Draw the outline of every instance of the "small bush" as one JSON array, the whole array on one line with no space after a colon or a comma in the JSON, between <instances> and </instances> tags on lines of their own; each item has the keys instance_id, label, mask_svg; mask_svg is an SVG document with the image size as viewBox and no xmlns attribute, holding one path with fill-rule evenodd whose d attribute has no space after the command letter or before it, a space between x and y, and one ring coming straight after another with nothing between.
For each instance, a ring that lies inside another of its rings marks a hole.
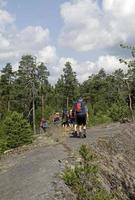
<instances>
[{"instance_id":1,"label":"small bush","mask_svg":"<svg viewBox=\"0 0 135 200\"><path fill-rule=\"evenodd\" d=\"M4 137L0 135L0 155L6 150L7 146L6 139L2 138Z\"/></svg>"},{"instance_id":2,"label":"small bush","mask_svg":"<svg viewBox=\"0 0 135 200\"><path fill-rule=\"evenodd\" d=\"M92 200L110 200L110 199L114 200L114 199L113 195L109 194L108 192L103 189L98 191L97 191L95 195Z\"/></svg>"},{"instance_id":3,"label":"small bush","mask_svg":"<svg viewBox=\"0 0 135 200\"><path fill-rule=\"evenodd\" d=\"M91 125L95 125L107 123L111 123L112 121L111 117L106 114L100 113L100 112L95 115L91 116L90 117L89 123L90 127Z\"/></svg>"},{"instance_id":4,"label":"small bush","mask_svg":"<svg viewBox=\"0 0 135 200\"><path fill-rule=\"evenodd\" d=\"M6 148L13 148L21 146L25 144L28 144L32 142L32 138L33 132L32 134L31 128L28 122L24 119L22 115L16 112L13 112L13 113L6 117L4 121L3 122L0 132L0 135L4 135L4 141L6 141ZM3 145L5 144L2 141Z\"/></svg>"},{"instance_id":5,"label":"small bush","mask_svg":"<svg viewBox=\"0 0 135 200\"><path fill-rule=\"evenodd\" d=\"M127 118L129 114L129 112L128 107L119 103L117 104L113 104L109 110L109 115L112 119L114 121L119 121L123 119L123 118Z\"/></svg>"},{"instance_id":6,"label":"small bush","mask_svg":"<svg viewBox=\"0 0 135 200\"><path fill-rule=\"evenodd\" d=\"M2 130L3 123L1 121L0 126L0 155L6 150L7 146L6 137Z\"/></svg>"},{"instance_id":7,"label":"small bush","mask_svg":"<svg viewBox=\"0 0 135 200\"><path fill-rule=\"evenodd\" d=\"M113 198L114 197L110 194L104 189L99 181L98 174L98 168L96 164L95 165L95 160L96 156L95 155L86 145L82 145L80 148L79 153L81 157L81 161L78 165L78 163L75 163L75 165L67 166L63 174L63 179L66 185L68 185L71 189L76 195L77 196L77 200L112 200Z\"/></svg>"}]
</instances>

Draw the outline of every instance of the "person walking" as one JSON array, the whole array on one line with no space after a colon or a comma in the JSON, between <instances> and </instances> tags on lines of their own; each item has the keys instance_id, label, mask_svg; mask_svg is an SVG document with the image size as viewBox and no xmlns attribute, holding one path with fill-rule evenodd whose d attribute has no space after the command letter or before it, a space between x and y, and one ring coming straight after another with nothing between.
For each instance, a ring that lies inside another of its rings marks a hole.
<instances>
[{"instance_id":1,"label":"person walking","mask_svg":"<svg viewBox=\"0 0 135 200\"><path fill-rule=\"evenodd\" d=\"M78 136L77 130L77 126L79 130L79 136L82 137L86 138L86 124L88 117L88 109L84 102L82 98L80 97L74 105L74 111L76 119L75 130L75 135L76 133Z\"/></svg>"}]
</instances>

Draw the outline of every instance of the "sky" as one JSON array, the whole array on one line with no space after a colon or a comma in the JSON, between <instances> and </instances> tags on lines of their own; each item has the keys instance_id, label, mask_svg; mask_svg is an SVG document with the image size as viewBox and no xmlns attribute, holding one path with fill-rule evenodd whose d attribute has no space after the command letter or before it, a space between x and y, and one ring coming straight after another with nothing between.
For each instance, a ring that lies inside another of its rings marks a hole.
<instances>
[{"instance_id":1,"label":"sky","mask_svg":"<svg viewBox=\"0 0 135 200\"><path fill-rule=\"evenodd\" d=\"M27 54L31 54L37 57L38 62L44 62L50 72L49 80L53 85L61 75L65 62L67 61L71 62L74 71L76 71L78 80L82 82L88 78L91 74L96 73L103 67L107 73L109 73L119 68L126 69L124 65L119 63L119 58L130 58L130 54L124 49L120 49L120 44L134 45L135 39L135 26L134 22L135 16L135 0L0 0L0 70L9 62L12 64L14 70L18 68L18 63L22 55Z\"/></svg>"}]
</instances>

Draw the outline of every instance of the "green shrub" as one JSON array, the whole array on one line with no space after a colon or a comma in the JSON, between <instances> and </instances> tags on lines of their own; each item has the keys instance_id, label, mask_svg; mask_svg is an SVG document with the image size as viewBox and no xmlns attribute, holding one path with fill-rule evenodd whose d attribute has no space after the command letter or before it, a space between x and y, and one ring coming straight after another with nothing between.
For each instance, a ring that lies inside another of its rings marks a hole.
<instances>
[{"instance_id":1,"label":"green shrub","mask_svg":"<svg viewBox=\"0 0 135 200\"><path fill-rule=\"evenodd\" d=\"M6 137L2 130L3 128L3 124L1 121L0 126L0 155L6 150L7 146Z\"/></svg>"},{"instance_id":2,"label":"green shrub","mask_svg":"<svg viewBox=\"0 0 135 200\"><path fill-rule=\"evenodd\" d=\"M6 142L7 149L8 148L13 148L18 147L22 145L31 143L32 142L33 134L31 130L31 128L28 122L24 119L22 115L16 112L14 112L7 116L3 122L2 127L0 131L0 135L4 134Z\"/></svg>"},{"instance_id":3,"label":"green shrub","mask_svg":"<svg viewBox=\"0 0 135 200\"><path fill-rule=\"evenodd\" d=\"M7 146L6 139L2 136L0 134L0 155L6 150Z\"/></svg>"},{"instance_id":4,"label":"green shrub","mask_svg":"<svg viewBox=\"0 0 135 200\"><path fill-rule=\"evenodd\" d=\"M103 189L101 189L95 193L95 195L92 200L112 200L110 199L114 200L115 199L112 194L110 194L106 191Z\"/></svg>"},{"instance_id":5,"label":"green shrub","mask_svg":"<svg viewBox=\"0 0 135 200\"><path fill-rule=\"evenodd\" d=\"M103 185L99 182L98 173L98 167L96 163L95 165L96 157L92 150L87 147L86 145L82 145L80 148L79 153L81 157L81 159L80 163L75 163L75 165L67 165L65 169L62 177L66 185L69 186L72 191L76 194L77 198L77 200L112 200L113 198L113 196L106 191L102 186Z\"/></svg>"},{"instance_id":6,"label":"green shrub","mask_svg":"<svg viewBox=\"0 0 135 200\"><path fill-rule=\"evenodd\" d=\"M107 114L99 113L101 112L97 113L94 117L94 115L92 116L90 115L89 119L90 117L89 122L89 126L94 125L94 126L99 124L110 123L112 122L111 116L110 118Z\"/></svg>"},{"instance_id":7,"label":"green shrub","mask_svg":"<svg viewBox=\"0 0 135 200\"><path fill-rule=\"evenodd\" d=\"M129 111L127 106L125 105L123 105L119 103L117 104L113 104L109 110L109 117L111 117L113 121L119 121L124 118L127 118L129 115Z\"/></svg>"},{"instance_id":8,"label":"green shrub","mask_svg":"<svg viewBox=\"0 0 135 200\"><path fill-rule=\"evenodd\" d=\"M107 114L105 109L104 112L99 109L98 112L95 112L95 108L94 110L91 105L88 105L89 114L88 125L89 126L94 126L99 124L110 123L112 122L112 120L110 116L108 116L108 112Z\"/></svg>"}]
</instances>

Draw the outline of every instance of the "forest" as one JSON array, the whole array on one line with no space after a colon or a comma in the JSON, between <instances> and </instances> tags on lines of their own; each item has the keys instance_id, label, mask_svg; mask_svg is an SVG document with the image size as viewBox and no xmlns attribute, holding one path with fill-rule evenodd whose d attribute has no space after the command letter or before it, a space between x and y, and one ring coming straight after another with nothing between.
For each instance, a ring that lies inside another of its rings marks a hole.
<instances>
[{"instance_id":1,"label":"forest","mask_svg":"<svg viewBox=\"0 0 135 200\"><path fill-rule=\"evenodd\" d=\"M120 69L117 70L108 75L103 68L96 74L89 75L88 79L81 84L77 78L77 75L70 62L66 62L61 75L55 85L51 85L48 80L50 74L45 63L38 63L35 57L31 55L23 55L19 63L17 71L13 71L13 67L11 63L8 63L2 68L0 78L0 152L2 152L6 149L13 148L28 143L32 142L32 135L38 133L41 118L46 118L51 124L51 117L54 112L61 112L65 108L69 109L72 108L73 104L79 96L83 97L88 107L89 113L89 126L105 123L120 121L121 122L134 120L135 110L135 59L134 61L135 53L135 48L121 45L122 49L130 52L132 57L130 60L120 59L120 62L127 65L127 73Z\"/></svg>"}]
</instances>

